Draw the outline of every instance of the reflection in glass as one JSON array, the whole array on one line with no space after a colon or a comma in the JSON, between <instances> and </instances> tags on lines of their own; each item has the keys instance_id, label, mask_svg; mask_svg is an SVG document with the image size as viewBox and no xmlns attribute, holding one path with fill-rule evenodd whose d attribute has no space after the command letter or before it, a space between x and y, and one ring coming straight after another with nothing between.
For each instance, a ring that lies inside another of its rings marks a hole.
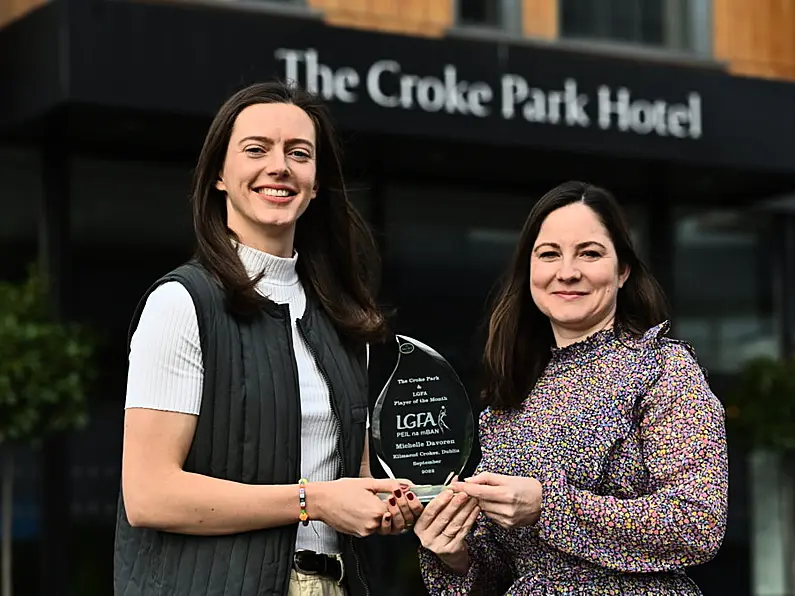
<instances>
[{"instance_id":1,"label":"reflection in glass","mask_svg":"<svg viewBox=\"0 0 795 596\"><path fill-rule=\"evenodd\" d=\"M710 19L704 17L709 15L708 0L604 0L597 2L590 0L560 0L560 35L565 38L624 42L691 52L705 53L709 50L704 40L709 38Z\"/></svg>"},{"instance_id":2,"label":"reflection in glass","mask_svg":"<svg viewBox=\"0 0 795 596\"><path fill-rule=\"evenodd\" d=\"M682 209L675 211L674 292L673 300L677 335L694 346L703 364L712 371L728 373L737 371L748 359L760 356L778 356L779 342L772 290L771 256L766 241L766 220L741 209L722 209L704 210Z\"/></svg>"}]
</instances>

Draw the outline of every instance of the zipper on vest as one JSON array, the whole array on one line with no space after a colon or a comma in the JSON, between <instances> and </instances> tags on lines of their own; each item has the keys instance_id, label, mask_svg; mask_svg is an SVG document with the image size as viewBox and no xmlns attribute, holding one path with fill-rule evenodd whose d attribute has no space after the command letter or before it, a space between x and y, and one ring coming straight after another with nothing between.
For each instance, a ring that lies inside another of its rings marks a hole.
<instances>
[{"instance_id":1,"label":"zipper on vest","mask_svg":"<svg viewBox=\"0 0 795 596\"><path fill-rule=\"evenodd\" d=\"M353 554L353 557L356 563L357 575L361 582L367 596L369 596L369 589L368 585L363 576L362 570L361 569L360 560L356 550L353 537L350 537L351 545L351 550Z\"/></svg>"},{"instance_id":2,"label":"zipper on vest","mask_svg":"<svg viewBox=\"0 0 795 596\"><path fill-rule=\"evenodd\" d=\"M298 460L295 471L300 475L301 473L301 424L302 410L300 400L300 384L291 324L291 317L289 305L278 305L283 316L282 317L286 331L288 344L292 355L292 359L293 372L296 395L298 401L299 417L297 442L298 448ZM294 556L295 545L298 529L298 524L295 524L291 532L291 557ZM288 571L282 587L282 592L283 596L287 596L289 591L290 577L290 572Z\"/></svg>"},{"instance_id":3,"label":"zipper on vest","mask_svg":"<svg viewBox=\"0 0 795 596\"><path fill-rule=\"evenodd\" d=\"M315 350L306 336L301 319L297 319L296 326L302 339L307 347L315 362L326 385L328 390L330 406L337 430L337 438L335 447L337 455L339 459L341 468L341 477L345 477L346 473L346 467L341 448L341 426L333 395L333 389L325 370L319 359ZM367 595L369 596L369 590L368 585L363 576L361 569L360 561L353 542L353 538L350 536L351 544L351 551L356 564L357 575Z\"/></svg>"}]
</instances>

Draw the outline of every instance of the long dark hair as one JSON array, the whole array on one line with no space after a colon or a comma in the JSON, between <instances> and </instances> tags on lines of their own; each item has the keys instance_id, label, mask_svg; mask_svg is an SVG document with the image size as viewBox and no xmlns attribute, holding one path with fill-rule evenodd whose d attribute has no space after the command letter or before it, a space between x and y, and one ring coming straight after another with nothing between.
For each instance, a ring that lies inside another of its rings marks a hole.
<instances>
[{"instance_id":1,"label":"long dark hair","mask_svg":"<svg viewBox=\"0 0 795 596\"><path fill-rule=\"evenodd\" d=\"M297 272L307 292L315 296L344 339L360 342L377 340L385 337L386 320L376 303L375 294L380 278L380 256L371 232L348 198L342 172L341 150L329 112L322 100L296 86L278 81L250 85L232 95L220 108L210 126L195 171L192 195L193 220L197 243L195 258L217 279L226 291L229 309L234 315L247 316L257 312L268 301L255 290L260 278L250 279L230 239L238 239L227 226L226 197L215 185L223 166L229 141L238 115L250 105L273 103L292 104L302 109L313 121L317 139L317 178L319 189L316 197L297 223L294 243L299 255Z\"/></svg>"},{"instance_id":2,"label":"long dark hair","mask_svg":"<svg viewBox=\"0 0 795 596\"><path fill-rule=\"evenodd\" d=\"M533 206L525 222L519 241L490 315L484 358L484 385L482 397L485 404L497 408L511 408L519 406L532 390L549 361L554 339L549 319L538 309L530 294L530 263L531 253L542 225L547 216L558 209L576 202L581 202L593 210L607 230L616 250L620 267L630 267L630 275L617 295L616 327L637 336L667 319L668 311L667 302L662 289L638 256L633 245L629 227L622 210L613 196L606 190L581 182L571 181L560 185L547 193Z\"/></svg>"}]
</instances>

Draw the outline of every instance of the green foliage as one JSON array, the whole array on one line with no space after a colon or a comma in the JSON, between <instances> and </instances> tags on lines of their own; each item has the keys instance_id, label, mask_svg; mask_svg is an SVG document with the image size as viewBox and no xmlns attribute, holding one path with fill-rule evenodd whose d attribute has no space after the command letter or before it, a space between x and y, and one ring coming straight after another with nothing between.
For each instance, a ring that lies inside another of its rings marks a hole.
<instances>
[{"instance_id":1,"label":"green foliage","mask_svg":"<svg viewBox=\"0 0 795 596\"><path fill-rule=\"evenodd\" d=\"M87 389L96 374L92 366L96 343L87 328L61 323L51 318L46 283L33 267L26 282L21 284L0 283L0 443L14 441L38 444L48 433L82 428L87 420Z\"/></svg>"},{"instance_id":2,"label":"green foliage","mask_svg":"<svg viewBox=\"0 0 795 596\"><path fill-rule=\"evenodd\" d=\"M733 389L726 400L727 426L730 432L736 432L736 439L751 448L764 448L782 452L795 450L795 358L782 359L760 358L749 361L741 372Z\"/></svg>"}]
</instances>

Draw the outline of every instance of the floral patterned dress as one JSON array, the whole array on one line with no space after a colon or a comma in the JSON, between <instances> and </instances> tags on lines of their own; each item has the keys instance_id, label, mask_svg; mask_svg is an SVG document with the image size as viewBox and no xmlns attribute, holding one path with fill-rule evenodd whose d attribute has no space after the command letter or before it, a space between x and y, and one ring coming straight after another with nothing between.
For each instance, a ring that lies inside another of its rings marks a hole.
<instances>
[{"instance_id":1,"label":"floral patterned dress","mask_svg":"<svg viewBox=\"0 0 795 596\"><path fill-rule=\"evenodd\" d=\"M527 596L556 595L697 595L701 593L683 569L707 561L715 555L723 539L727 513L728 471L724 409L711 390L689 346L667 337L668 324L662 324L638 338L606 329L565 348L553 349L551 361L528 399L516 410L485 409L479 420L483 456L477 470L537 478L543 486L541 516L535 526L505 531L481 513L468 539L472 564L467 576L453 573L433 553L420 548L420 562L424 581L431 596L449 596L470 594Z\"/></svg>"}]
</instances>

